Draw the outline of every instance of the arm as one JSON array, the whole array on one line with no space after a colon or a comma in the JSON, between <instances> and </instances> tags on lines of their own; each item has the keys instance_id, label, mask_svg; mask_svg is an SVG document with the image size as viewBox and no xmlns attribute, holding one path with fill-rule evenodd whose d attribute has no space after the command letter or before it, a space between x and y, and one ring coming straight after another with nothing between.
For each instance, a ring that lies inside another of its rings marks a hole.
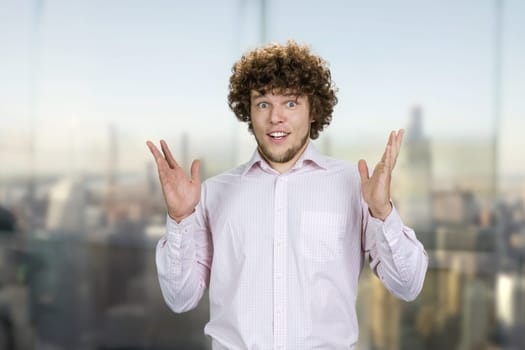
<instances>
[{"instance_id":1,"label":"arm","mask_svg":"<svg viewBox=\"0 0 525 350\"><path fill-rule=\"evenodd\" d=\"M156 248L156 262L159 281L164 300L174 312L184 312L195 308L202 297L209 283L210 272L213 252L213 248L210 234L206 227L206 225L200 204L194 213L179 223L167 216L167 233L159 241Z\"/></svg>"},{"instance_id":2,"label":"arm","mask_svg":"<svg viewBox=\"0 0 525 350\"><path fill-rule=\"evenodd\" d=\"M369 214L368 206L363 201L363 242L364 250L369 253L371 269L389 291L398 298L408 301L414 300L419 294L422 288L428 264L428 257L422 245L417 239L413 230L404 225L396 209L393 207L391 213L382 221Z\"/></svg>"},{"instance_id":3,"label":"arm","mask_svg":"<svg viewBox=\"0 0 525 350\"><path fill-rule=\"evenodd\" d=\"M158 243L156 251L156 261L160 285L166 303L176 312L182 312L194 308L198 303L208 285L212 253L212 244L202 207L201 194L201 184L199 176L199 161L193 161L191 168L191 178L188 178L184 171L178 164L172 155L166 143L162 139L161 144L162 154L152 142L148 141L147 145L155 159L168 214L167 223L167 233ZM204 185L202 189L204 199Z\"/></svg>"},{"instance_id":4,"label":"arm","mask_svg":"<svg viewBox=\"0 0 525 350\"><path fill-rule=\"evenodd\" d=\"M400 298L407 300L414 300L421 290L428 265L428 257L421 244L416 238L413 230L404 226L397 212L390 201L390 189L392 173L399 153L404 132L401 128L398 132L391 132L387 145L380 162L376 166L370 177L365 160L360 160L358 166L361 179L363 218L363 246L365 251L370 253L370 262L371 268L390 292Z\"/></svg>"}]
</instances>

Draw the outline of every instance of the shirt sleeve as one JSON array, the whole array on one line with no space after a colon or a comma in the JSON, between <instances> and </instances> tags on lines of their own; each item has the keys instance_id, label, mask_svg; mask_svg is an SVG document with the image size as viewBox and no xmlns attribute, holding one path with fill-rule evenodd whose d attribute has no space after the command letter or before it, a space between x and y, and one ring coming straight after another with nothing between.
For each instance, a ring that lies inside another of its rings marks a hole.
<instances>
[{"instance_id":1,"label":"shirt sleeve","mask_svg":"<svg viewBox=\"0 0 525 350\"><path fill-rule=\"evenodd\" d=\"M156 248L156 262L159 281L164 300L173 311L178 313L188 311L196 307L203 295L209 283L210 273L213 251L211 235L207 227L203 207L199 204L195 212L178 223L167 215L166 233L158 242Z\"/></svg>"},{"instance_id":2,"label":"shirt sleeve","mask_svg":"<svg viewBox=\"0 0 525 350\"><path fill-rule=\"evenodd\" d=\"M383 284L392 294L401 299L408 301L414 300L419 294L422 288L428 266L428 256L423 246L417 239L413 230L404 225L395 207L384 221L374 218L369 212L368 207L363 200L364 250L369 253L371 269L379 278Z\"/></svg>"}]
</instances>

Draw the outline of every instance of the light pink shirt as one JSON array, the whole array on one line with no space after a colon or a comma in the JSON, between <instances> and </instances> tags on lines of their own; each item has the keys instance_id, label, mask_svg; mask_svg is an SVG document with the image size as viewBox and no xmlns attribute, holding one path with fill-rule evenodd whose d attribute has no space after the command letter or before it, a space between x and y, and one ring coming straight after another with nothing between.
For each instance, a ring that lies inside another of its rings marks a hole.
<instances>
[{"instance_id":1,"label":"light pink shirt","mask_svg":"<svg viewBox=\"0 0 525 350\"><path fill-rule=\"evenodd\" d=\"M371 217L361 194L358 167L319 154L311 143L290 171L281 175L271 168L256 151L248 163L209 179L202 186L202 196L196 212L179 224L168 218L166 235L157 244L156 259L161 289L167 304L176 312L184 312L195 307L209 285L210 319L205 328L205 333L212 337L213 350L224 349L353 349L358 337L358 327L355 306L359 276L364 263L365 253L369 253L371 268L391 293L404 300L413 300L421 290L428 263L427 254L411 229L404 226L395 208L384 222Z\"/></svg>"}]
</instances>

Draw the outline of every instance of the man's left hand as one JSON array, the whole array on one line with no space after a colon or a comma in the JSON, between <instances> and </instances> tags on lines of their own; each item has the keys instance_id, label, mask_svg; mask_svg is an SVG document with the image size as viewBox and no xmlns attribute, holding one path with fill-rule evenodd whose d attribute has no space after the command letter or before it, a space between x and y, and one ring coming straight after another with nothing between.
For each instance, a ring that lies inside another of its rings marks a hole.
<instances>
[{"instance_id":1,"label":"man's left hand","mask_svg":"<svg viewBox=\"0 0 525 350\"><path fill-rule=\"evenodd\" d=\"M358 163L358 167L361 179L361 184L363 197L369 207L370 212L372 216L381 220L385 220L392 210L392 205L390 199L390 189L392 173L399 153L404 133L404 129L400 129L398 132L394 131L391 132L383 155L380 161L376 166L371 176L369 176L368 166L365 160L361 159Z\"/></svg>"}]
</instances>

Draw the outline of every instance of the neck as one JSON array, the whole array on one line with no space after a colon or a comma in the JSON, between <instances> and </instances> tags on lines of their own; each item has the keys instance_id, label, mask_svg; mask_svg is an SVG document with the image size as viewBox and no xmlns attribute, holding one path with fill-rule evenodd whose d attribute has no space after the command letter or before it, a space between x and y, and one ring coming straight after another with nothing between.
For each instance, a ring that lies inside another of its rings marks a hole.
<instances>
[{"instance_id":1,"label":"neck","mask_svg":"<svg viewBox=\"0 0 525 350\"><path fill-rule=\"evenodd\" d=\"M275 162L271 161L265 157L265 156L259 149L259 154L263 157L270 166L273 169L282 174L290 170L295 164L302 155L306 149L310 141L309 139L308 139L303 146L296 154L292 159L286 162Z\"/></svg>"}]
</instances>

